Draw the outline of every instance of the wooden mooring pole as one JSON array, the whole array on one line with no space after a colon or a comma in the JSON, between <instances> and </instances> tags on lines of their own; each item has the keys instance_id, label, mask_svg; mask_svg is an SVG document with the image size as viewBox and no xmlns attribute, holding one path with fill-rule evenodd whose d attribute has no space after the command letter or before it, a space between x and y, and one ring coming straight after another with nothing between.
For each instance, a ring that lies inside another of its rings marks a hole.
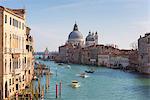
<instances>
[{"instance_id":1,"label":"wooden mooring pole","mask_svg":"<svg viewBox=\"0 0 150 100\"><path fill-rule=\"evenodd\" d=\"M58 84L56 82L56 98L58 98Z\"/></svg>"},{"instance_id":2,"label":"wooden mooring pole","mask_svg":"<svg viewBox=\"0 0 150 100\"><path fill-rule=\"evenodd\" d=\"M60 81L59 88L59 94L61 97L62 87L62 81Z\"/></svg>"}]
</instances>

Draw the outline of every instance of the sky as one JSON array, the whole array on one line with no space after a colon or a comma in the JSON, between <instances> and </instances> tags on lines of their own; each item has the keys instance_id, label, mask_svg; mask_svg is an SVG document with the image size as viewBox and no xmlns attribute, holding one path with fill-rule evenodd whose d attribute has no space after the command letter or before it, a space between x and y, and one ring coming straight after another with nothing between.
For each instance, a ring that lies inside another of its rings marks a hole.
<instances>
[{"instance_id":1,"label":"sky","mask_svg":"<svg viewBox=\"0 0 150 100\"><path fill-rule=\"evenodd\" d=\"M150 0L0 0L0 6L3 6L9 8L25 8L26 10L27 25L31 28L31 35L32 35L34 39L35 49L37 51L44 51L47 46L50 51L58 51L58 47L66 42L68 38L69 33L73 30L73 26L76 20L79 29L82 34L83 34L84 38L88 35L90 29L92 33L97 31L99 36L99 44L116 44L121 49L129 49L131 48L130 44L137 41L141 34L143 37L145 33L150 32Z\"/></svg>"}]
</instances>

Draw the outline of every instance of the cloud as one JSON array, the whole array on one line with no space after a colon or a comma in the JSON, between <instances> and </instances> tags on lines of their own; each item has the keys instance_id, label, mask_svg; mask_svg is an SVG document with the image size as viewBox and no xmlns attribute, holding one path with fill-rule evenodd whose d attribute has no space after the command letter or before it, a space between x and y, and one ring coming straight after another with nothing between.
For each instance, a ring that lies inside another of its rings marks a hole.
<instances>
[{"instance_id":1,"label":"cloud","mask_svg":"<svg viewBox=\"0 0 150 100\"><path fill-rule=\"evenodd\" d=\"M47 11L52 10L63 9L75 7L81 5L81 2L77 2L75 3L70 3L58 5L48 7L43 10Z\"/></svg>"}]
</instances>

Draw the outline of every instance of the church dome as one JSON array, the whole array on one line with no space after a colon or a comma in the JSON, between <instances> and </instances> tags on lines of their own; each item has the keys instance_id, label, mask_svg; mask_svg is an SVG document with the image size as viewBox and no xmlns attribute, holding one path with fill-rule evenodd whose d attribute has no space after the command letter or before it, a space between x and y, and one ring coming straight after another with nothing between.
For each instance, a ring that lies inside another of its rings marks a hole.
<instances>
[{"instance_id":1,"label":"church dome","mask_svg":"<svg viewBox=\"0 0 150 100\"><path fill-rule=\"evenodd\" d=\"M68 39L83 39L83 37L81 33L82 32L76 31L72 31L69 35Z\"/></svg>"},{"instance_id":2,"label":"church dome","mask_svg":"<svg viewBox=\"0 0 150 100\"><path fill-rule=\"evenodd\" d=\"M86 41L95 41L95 39L94 35L93 35L89 32L88 36L86 37Z\"/></svg>"},{"instance_id":3,"label":"church dome","mask_svg":"<svg viewBox=\"0 0 150 100\"><path fill-rule=\"evenodd\" d=\"M78 27L76 23L74 26L74 27L73 31L69 34L68 39L68 40L77 39L83 39L83 37L80 31L78 31Z\"/></svg>"}]
</instances>

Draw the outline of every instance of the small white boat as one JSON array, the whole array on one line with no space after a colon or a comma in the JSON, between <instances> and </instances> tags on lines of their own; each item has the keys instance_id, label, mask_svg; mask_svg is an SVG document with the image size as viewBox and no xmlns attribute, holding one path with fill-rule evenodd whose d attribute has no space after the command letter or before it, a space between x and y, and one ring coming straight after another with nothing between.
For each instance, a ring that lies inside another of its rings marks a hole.
<instances>
[{"instance_id":1,"label":"small white boat","mask_svg":"<svg viewBox=\"0 0 150 100\"><path fill-rule=\"evenodd\" d=\"M73 88L77 88L81 86L80 85L78 81L77 80L73 80L71 84L71 85Z\"/></svg>"},{"instance_id":2,"label":"small white boat","mask_svg":"<svg viewBox=\"0 0 150 100\"><path fill-rule=\"evenodd\" d=\"M90 77L85 73L81 73L79 76L83 78L85 78Z\"/></svg>"},{"instance_id":3,"label":"small white boat","mask_svg":"<svg viewBox=\"0 0 150 100\"><path fill-rule=\"evenodd\" d=\"M33 80L38 80L37 76L35 76L34 75Z\"/></svg>"},{"instance_id":4,"label":"small white boat","mask_svg":"<svg viewBox=\"0 0 150 100\"><path fill-rule=\"evenodd\" d=\"M40 100L44 100L44 96L43 98L42 96Z\"/></svg>"}]
</instances>

